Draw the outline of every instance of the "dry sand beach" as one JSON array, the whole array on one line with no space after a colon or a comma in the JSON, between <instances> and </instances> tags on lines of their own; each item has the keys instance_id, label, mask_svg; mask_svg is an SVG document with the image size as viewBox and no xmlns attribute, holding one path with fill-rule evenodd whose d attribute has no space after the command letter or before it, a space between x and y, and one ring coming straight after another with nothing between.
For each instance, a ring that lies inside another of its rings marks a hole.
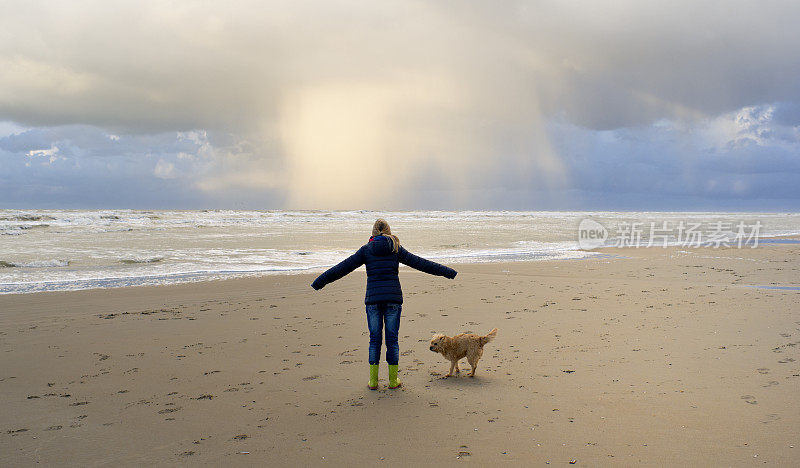
<instances>
[{"instance_id":1,"label":"dry sand beach","mask_svg":"<svg viewBox=\"0 0 800 468\"><path fill-rule=\"evenodd\" d=\"M400 333L402 389L386 390L386 365L382 363L380 391L366 389L368 339L363 308L364 272L357 272L317 293L309 287L314 275L290 275L177 285L0 296L0 465L160 465L178 463L226 465L417 464L506 463L514 465L693 465L697 466L792 465L800 464L800 317L797 290L759 289L750 285L798 286L800 244L765 244L755 249L611 249L600 259L458 265L459 275L453 282L405 270L400 272L406 297ZM476 377L443 378L449 363L426 347L432 333L487 332L497 326L498 338L487 347Z\"/></svg>"}]
</instances>

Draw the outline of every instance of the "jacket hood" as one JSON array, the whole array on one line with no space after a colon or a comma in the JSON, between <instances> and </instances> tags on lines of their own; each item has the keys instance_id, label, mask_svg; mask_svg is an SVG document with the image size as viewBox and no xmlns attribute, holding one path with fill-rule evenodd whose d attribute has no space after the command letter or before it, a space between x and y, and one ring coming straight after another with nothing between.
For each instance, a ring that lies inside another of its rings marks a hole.
<instances>
[{"instance_id":1,"label":"jacket hood","mask_svg":"<svg viewBox=\"0 0 800 468\"><path fill-rule=\"evenodd\" d=\"M372 254L378 256L382 256L389 255L393 253L392 248L392 244L391 240L384 236L376 236L367 244Z\"/></svg>"}]
</instances>

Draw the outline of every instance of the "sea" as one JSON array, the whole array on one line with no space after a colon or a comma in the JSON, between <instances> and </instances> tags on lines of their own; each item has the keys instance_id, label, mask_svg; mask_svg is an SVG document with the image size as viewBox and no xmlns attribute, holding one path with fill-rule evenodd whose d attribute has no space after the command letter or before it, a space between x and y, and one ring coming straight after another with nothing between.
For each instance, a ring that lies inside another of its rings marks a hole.
<instances>
[{"instance_id":1,"label":"sea","mask_svg":"<svg viewBox=\"0 0 800 468\"><path fill-rule=\"evenodd\" d=\"M641 228L642 240L646 241L651 226L673 228L669 243L679 242L678 226L682 223L701 225L706 230L721 226L733 233L737 226L758 226L757 235L764 241L774 237L800 234L800 213L596 212L434 211L377 212L373 211L240 211L214 210L190 211L96 210L0 210L0 294L5 294L169 284L249 276L288 274L320 271L344 259L368 241L375 218L385 217L407 251L446 264L571 259L580 259L604 254L595 250L583 250L579 244L578 229L581 222L588 218L612 231L635 225Z\"/></svg>"}]
</instances>

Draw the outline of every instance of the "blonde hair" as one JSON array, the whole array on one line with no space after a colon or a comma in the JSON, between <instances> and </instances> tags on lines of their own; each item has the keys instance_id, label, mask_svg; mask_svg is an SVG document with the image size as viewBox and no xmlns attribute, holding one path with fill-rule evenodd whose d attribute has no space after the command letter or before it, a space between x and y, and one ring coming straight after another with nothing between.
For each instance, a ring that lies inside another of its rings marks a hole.
<instances>
[{"instance_id":1,"label":"blonde hair","mask_svg":"<svg viewBox=\"0 0 800 468\"><path fill-rule=\"evenodd\" d=\"M381 218L378 218L373 225L372 234L373 237L381 235L386 237L390 239L392 243L392 251L395 253L399 252L400 242L397 236L391 234L391 230L388 222Z\"/></svg>"}]
</instances>

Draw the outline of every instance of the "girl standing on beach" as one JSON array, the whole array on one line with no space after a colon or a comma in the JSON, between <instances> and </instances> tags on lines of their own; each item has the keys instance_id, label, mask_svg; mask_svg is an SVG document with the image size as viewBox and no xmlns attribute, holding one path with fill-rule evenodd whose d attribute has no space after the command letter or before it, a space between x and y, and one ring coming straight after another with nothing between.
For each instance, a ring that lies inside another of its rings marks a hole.
<instances>
[{"instance_id":1,"label":"girl standing on beach","mask_svg":"<svg viewBox=\"0 0 800 468\"><path fill-rule=\"evenodd\" d=\"M378 389L378 372L382 339L382 329L385 324L386 355L389 371L389 389L399 388L401 384L397 377L399 354L398 335L403 298L398 276L399 262L423 272L452 279L457 275L456 271L446 266L425 259L412 254L402 247L397 236L391 234L389 224L384 220L379 218L374 224L369 241L354 254L320 275L311 285L315 290L319 290L327 284L342 278L362 265L366 265L367 277L367 285L365 298L367 321L370 334L369 356L370 376L368 385L371 390Z\"/></svg>"}]
</instances>

